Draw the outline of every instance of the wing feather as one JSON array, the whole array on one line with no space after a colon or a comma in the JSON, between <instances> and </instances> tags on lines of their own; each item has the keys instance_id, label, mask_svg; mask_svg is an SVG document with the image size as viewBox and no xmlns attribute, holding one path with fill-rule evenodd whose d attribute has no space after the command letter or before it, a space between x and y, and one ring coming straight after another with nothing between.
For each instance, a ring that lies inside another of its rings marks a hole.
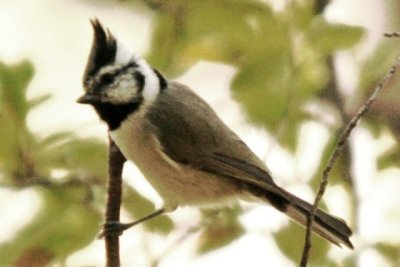
<instances>
[{"instance_id":1,"label":"wing feather","mask_svg":"<svg viewBox=\"0 0 400 267\"><path fill-rule=\"evenodd\" d=\"M270 190L275 191L277 187L273 181L265 165L248 147L245 143L222 122L208 104L182 84L174 83L170 83L168 90L164 91L162 97L157 98L160 102L150 108L147 114L151 123L156 130L163 151L172 159L183 164L189 164L195 168L220 175L226 176Z\"/></svg>"}]
</instances>

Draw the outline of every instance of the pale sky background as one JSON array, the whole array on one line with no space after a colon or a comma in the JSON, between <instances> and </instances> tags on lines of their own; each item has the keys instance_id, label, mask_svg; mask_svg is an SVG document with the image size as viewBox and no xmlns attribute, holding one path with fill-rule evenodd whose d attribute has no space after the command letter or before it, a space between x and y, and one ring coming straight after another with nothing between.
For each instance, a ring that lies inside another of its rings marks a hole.
<instances>
[{"instance_id":1,"label":"pale sky background","mask_svg":"<svg viewBox=\"0 0 400 267\"><path fill-rule=\"evenodd\" d=\"M96 136L106 140L106 128L99 121L93 110L86 106L76 104L76 100L82 93L81 79L92 40L92 32L89 19L97 17L124 43L139 55L145 55L151 36L152 22L150 13L141 14L130 9L109 5L92 5L97 1L59 0L0 0L0 59L9 65L26 58L34 62L36 73L27 93L31 97L46 93L52 93L52 99L29 115L29 125L33 131L41 136L45 136L49 133L63 130L76 132L78 136ZM321 152L317 149L327 142L328 129L315 122L308 123L301 129L299 149L294 156L278 146L268 134L247 124L239 108L229 97L229 83L236 70L229 66L207 62L200 62L178 80L188 85L210 103L227 124L233 128L260 157L264 158L279 184L308 200L313 200L313 192L306 184L315 170L315 164L310 158L317 160ZM363 245L376 240L387 240L400 241L399 220L400 216L398 198L400 192L399 169L389 169L378 174L375 164L375 158L393 145L393 141L386 135L377 140L366 130L361 127L354 132L352 139L356 153L360 153L360 168L353 168L361 205L359 232L352 239L360 255L358 266L389 266L385 261ZM193 250L196 244L196 234L164 257L160 267L203 266L246 266L250 260L253 267L264 266L267 261L270 266L295 266L284 258L269 234L289 222L285 217L268 206L243 203L245 207L252 208L240 218L249 233L229 246L200 257L194 257ZM372 51L382 33L393 29L385 29L384 8L381 0L336 0L327 11L327 17L333 21L365 26L369 29L363 45L352 51L338 54L338 60L347 67L340 69L340 83L343 89L350 94L357 84L357 61ZM140 226L125 233L121 239L121 258L124 266L148 266L147 255L160 256L191 226L195 226L198 219L198 211L193 208L182 208L170 215L177 225L177 229L165 238L142 230ZM18 192L0 189L0 214L7 215L0 218L0 242L8 240L33 217L40 204L40 200L33 190ZM89 246L69 259L66 266L104 266L104 242L96 240ZM331 212L345 218L349 217L346 195L340 187L330 187L324 197ZM137 179L137 169L129 164L125 173L126 179L159 206L161 202L157 195L143 179ZM333 247L330 255L339 259L354 252ZM279 10L284 1L276 1L275 9ZM212 91L206 88L221 88ZM208 79L204 79L204 73L208 74Z\"/></svg>"}]
</instances>

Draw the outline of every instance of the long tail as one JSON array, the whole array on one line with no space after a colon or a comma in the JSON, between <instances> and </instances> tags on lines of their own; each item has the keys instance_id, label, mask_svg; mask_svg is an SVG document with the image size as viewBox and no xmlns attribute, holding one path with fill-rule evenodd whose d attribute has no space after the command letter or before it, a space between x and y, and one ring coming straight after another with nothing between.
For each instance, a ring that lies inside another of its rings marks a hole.
<instances>
[{"instance_id":1,"label":"long tail","mask_svg":"<svg viewBox=\"0 0 400 267\"><path fill-rule=\"evenodd\" d=\"M280 194L268 192L264 190L256 189L258 196L268 200L273 206L293 219L297 222L306 227L308 217L312 209L312 205L279 187ZM338 246L344 245L349 248L353 249L353 245L349 239L352 234L351 230L347 225L345 221L339 218L333 216L319 209L316 212L312 230L319 235Z\"/></svg>"},{"instance_id":2,"label":"long tail","mask_svg":"<svg viewBox=\"0 0 400 267\"><path fill-rule=\"evenodd\" d=\"M252 196L256 196L271 203L276 208L290 217L302 225L306 226L308 218L312 210L312 205L279 187L273 182L272 178L267 169L239 159L216 153L212 158L219 163L214 166L209 166L207 170L219 173L223 170L223 175L230 176L243 182L242 186L245 186L245 191L250 192ZM342 219L334 217L319 209L315 212L315 218L312 230L329 241L338 246L344 245L350 248L354 247L349 239L352 234L351 230ZM255 160L256 164L259 161Z\"/></svg>"}]
</instances>

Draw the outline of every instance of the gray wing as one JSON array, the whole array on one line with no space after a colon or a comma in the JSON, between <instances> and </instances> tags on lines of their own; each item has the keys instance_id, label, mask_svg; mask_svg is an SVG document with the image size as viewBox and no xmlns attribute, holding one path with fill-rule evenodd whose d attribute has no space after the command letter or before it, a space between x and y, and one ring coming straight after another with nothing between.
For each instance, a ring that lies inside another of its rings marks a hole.
<instances>
[{"instance_id":1,"label":"gray wing","mask_svg":"<svg viewBox=\"0 0 400 267\"><path fill-rule=\"evenodd\" d=\"M190 165L195 168L240 180L247 183L259 186L270 191L278 193L279 189L274 183L263 162L249 149L245 143L222 122L208 104L182 84L174 83L170 83L168 89L164 91L158 101L157 105L152 105L147 114L152 125L156 131L163 149L166 154L174 160L181 163ZM159 130L162 127L163 131Z\"/></svg>"}]
</instances>

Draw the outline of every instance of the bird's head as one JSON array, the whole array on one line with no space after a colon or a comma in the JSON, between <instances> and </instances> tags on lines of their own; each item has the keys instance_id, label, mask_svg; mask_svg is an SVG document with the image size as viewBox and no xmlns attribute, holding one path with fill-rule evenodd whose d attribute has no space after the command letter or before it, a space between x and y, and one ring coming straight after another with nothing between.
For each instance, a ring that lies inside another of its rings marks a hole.
<instances>
[{"instance_id":1,"label":"bird's head","mask_svg":"<svg viewBox=\"0 0 400 267\"><path fill-rule=\"evenodd\" d=\"M92 105L96 110L102 119L108 122L115 114L114 110L137 109L144 101L153 101L161 91L167 87L167 82L163 76L156 70L150 67L146 61L139 56L129 53L113 35L109 30L105 30L98 20L94 18L91 22L94 32L94 36L91 51L87 63L83 79L83 84L85 92L78 100L79 103Z\"/></svg>"}]
</instances>

